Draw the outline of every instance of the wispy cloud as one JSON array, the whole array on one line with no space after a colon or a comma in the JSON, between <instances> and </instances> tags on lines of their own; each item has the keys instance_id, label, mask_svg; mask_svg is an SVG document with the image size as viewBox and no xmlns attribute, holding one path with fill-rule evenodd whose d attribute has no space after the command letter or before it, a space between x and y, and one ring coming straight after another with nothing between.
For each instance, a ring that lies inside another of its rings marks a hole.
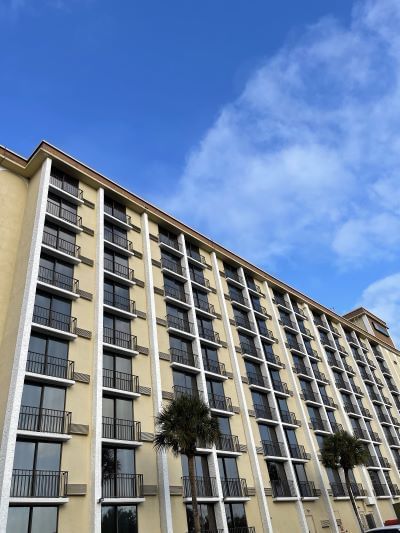
<instances>
[{"instance_id":1,"label":"wispy cloud","mask_svg":"<svg viewBox=\"0 0 400 533\"><path fill-rule=\"evenodd\" d=\"M319 252L332 255L340 265L362 265L364 261L393 257L397 254L400 242L400 67L400 3L396 0L375 0L357 4L349 28L330 18L323 19L308 29L297 43L286 46L275 56L268 59L253 75L237 100L225 106L198 146L190 153L177 191L164 201L165 206L179 216L210 233L217 239L267 266L275 258ZM377 252L371 258L371 246Z\"/></svg>"}]
</instances>

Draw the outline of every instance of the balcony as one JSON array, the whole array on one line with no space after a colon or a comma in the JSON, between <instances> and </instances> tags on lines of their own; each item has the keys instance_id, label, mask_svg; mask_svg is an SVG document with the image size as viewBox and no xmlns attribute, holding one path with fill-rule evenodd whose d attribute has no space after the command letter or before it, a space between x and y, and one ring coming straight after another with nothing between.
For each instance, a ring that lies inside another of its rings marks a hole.
<instances>
[{"instance_id":1,"label":"balcony","mask_svg":"<svg viewBox=\"0 0 400 533\"><path fill-rule=\"evenodd\" d=\"M217 486L216 482L216 478L210 477L195 477L196 492L198 498L217 498L218 496ZM183 491L183 498L191 498L192 494L191 485L189 476L182 477Z\"/></svg>"},{"instance_id":2,"label":"balcony","mask_svg":"<svg viewBox=\"0 0 400 533\"><path fill-rule=\"evenodd\" d=\"M230 270L225 270L225 277L226 279L237 283L241 285L243 285L243 281L241 277L237 272Z\"/></svg>"},{"instance_id":3,"label":"balcony","mask_svg":"<svg viewBox=\"0 0 400 533\"><path fill-rule=\"evenodd\" d=\"M74 338L76 334L77 319L68 315L54 311L50 309L34 305L33 317L32 320L34 324L46 328L50 328L57 331L60 336L66 336L69 338Z\"/></svg>"},{"instance_id":4,"label":"balcony","mask_svg":"<svg viewBox=\"0 0 400 533\"><path fill-rule=\"evenodd\" d=\"M320 393L322 401L325 406L325 407L329 407L334 409L337 408L337 404L334 401L332 397L325 395L327 394Z\"/></svg>"},{"instance_id":5,"label":"balcony","mask_svg":"<svg viewBox=\"0 0 400 533\"><path fill-rule=\"evenodd\" d=\"M340 482L341 483L330 483L331 488L333 497L336 498L346 498L350 495L348 495L348 491L346 486L344 483Z\"/></svg>"},{"instance_id":6,"label":"balcony","mask_svg":"<svg viewBox=\"0 0 400 533\"><path fill-rule=\"evenodd\" d=\"M192 247L188 246L187 249L188 258L201 264L202 266L206 266L207 264L205 256L202 255L196 251L190 248Z\"/></svg>"},{"instance_id":7,"label":"balcony","mask_svg":"<svg viewBox=\"0 0 400 533\"><path fill-rule=\"evenodd\" d=\"M333 433L335 433L343 431L343 425L335 422L330 421L331 428Z\"/></svg>"},{"instance_id":8,"label":"balcony","mask_svg":"<svg viewBox=\"0 0 400 533\"><path fill-rule=\"evenodd\" d=\"M342 371L343 371L341 363L338 360L338 359L332 356L330 357L328 357L328 365L331 367L336 368Z\"/></svg>"},{"instance_id":9,"label":"balcony","mask_svg":"<svg viewBox=\"0 0 400 533\"><path fill-rule=\"evenodd\" d=\"M281 479L283 480L271 480L272 495L274 499L281 498L296 498L296 492L294 486L293 480L287 480Z\"/></svg>"},{"instance_id":10,"label":"balcony","mask_svg":"<svg viewBox=\"0 0 400 533\"><path fill-rule=\"evenodd\" d=\"M288 444L289 451L291 458L307 461L311 458L310 454L306 452L304 447L305 446L301 445Z\"/></svg>"},{"instance_id":11,"label":"balcony","mask_svg":"<svg viewBox=\"0 0 400 533\"><path fill-rule=\"evenodd\" d=\"M241 340L240 346L242 355L247 356L261 360L263 359L263 355L261 351L253 344L242 341Z\"/></svg>"},{"instance_id":12,"label":"balcony","mask_svg":"<svg viewBox=\"0 0 400 533\"><path fill-rule=\"evenodd\" d=\"M82 231L82 217L77 215L76 211L72 211L72 210L61 207L58 203L48 199L47 202L47 207L46 214L50 216L51 219L56 218L59 223L63 226L74 231Z\"/></svg>"},{"instance_id":13,"label":"balcony","mask_svg":"<svg viewBox=\"0 0 400 533\"><path fill-rule=\"evenodd\" d=\"M303 364L302 364L298 363L300 364L295 364L293 367L293 371L297 374L299 374L307 377L312 378L311 371L311 369Z\"/></svg>"},{"instance_id":14,"label":"balcony","mask_svg":"<svg viewBox=\"0 0 400 533\"><path fill-rule=\"evenodd\" d=\"M158 234L159 244L161 248L166 247L167 249L171 249L175 252L179 252L180 255L183 254L181 245L180 244L177 239L174 239L162 234Z\"/></svg>"},{"instance_id":15,"label":"balcony","mask_svg":"<svg viewBox=\"0 0 400 533\"><path fill-rule=\"evenodd\" d=\"M134 283L134 270L122 264L120 264L108 258L104 258L104 269L106 274L110 277L119 281L127 282L128 284L133 285Z\"/></svg>"},{"instance_id":16,"label":"balcony","mask_svg":"<svg viewBox=\"0 0 400 533\"><path fill-rule=\"evenodd\" d=\"M111 231L105 228L104 233L104 240L108 243L106 244L111 244L114 249L114 247L119 251L123 251L129 254L133 254L133 246L131 241L126 238Z\"/></svg>"},{"instance_id":17,"label":"balcony","mask_svg":"<svg viewBox=\"0 0 400 533\"><path fill-rule=\"evenodd\" d=\"M237 304L240 306L247 307L245 308L250 308L250 304L248 300L242 294L237 291L230 291L229 295L232 302L232 304Z\"/></svg>"},{"instance_id":18,"label":"balcony","mask_svg":"<svg viewBox=\"0 0 400 533\"><path fill-rule=\"evenodd\" d=\"M175 287L171 285L165 284L164 287L164 294L166 298L170 298L174 300L176 300L182 303L189 305L189 295L182 289Z\"/></svg>"},{"instance_id":19,"label":"balcony","mask_svg":"<svg viewBox=\"0 0 400 533\"><path fill-rule=\"evenodd\" d=\"M262 336L270 340L275 340L275 338L272 331L267 328L264 324L262 326L259 322L258 324L258 329L260 336Z\"/></svg>"},{"instance_id":20,"label":"balcony","mask_svg":"<svg viewBox=\"0 0 400 533\"><path fill-rule=\"evenodd\" d=\"M304 389L303 389L300 395L303 399L305 402L309 401L311 402L320 404L321 402L316 394L312 390Z\"/></svg>"},{"instance_id":21,"label":"balcony","mask_svg":"<svg viewBox=\"0 0 400 533\"><path fill-rule=\"evenodd\" d=\"M104 306L109 308L113 308L113 310L117 310L117 314L128 315L132 317L136 316L136 306L135 301L125 297L109 291L104 291Z\"/></svg>"},{"instance_id":22,"label":"balcony","mask_svg":"<svg viewBox=\"0 0 400 533\"><path fill-rule=\"evenodd\" d=\"M79 258L80 252L80 246L78 246L73 242L68 241L50 233L44 230L42 240L42 244L50 250L58 251L62 257L75 263L80 262Z\"/></svg>"},{"instance_id":23,"label":"balcony","mask_svg":"<svg viewBox=\"0 0 400 533\"><path fill-rule=\"evenodd\" d=\"M221 434L216 444L216 449L219 451L235 453L240 453L240 449L239 440L238 436L229 434Z\"/></svg>"},{"instance_id":24,"label":"balcony","mask_svg":"<svg viewBox=\"0 0 400 533\"><path fill-rule=\"evenodd\" d=\"M138 376L110 369L104 368L103 371L103 387L108 389L112 389L132 394L139 395L139 380Z\"/></svg>"},{"instance_id":25,"label":"balcony","mask_svg":"<svg viewBox=\"0 0 400 533\"><path fill-rule=\"evenodd\" d=\"M304 335L308 337L313 337L310 330L303 325L301 320L300 322L299 320L299 326L300 332Z\"/></svg>"},{"instance_id":26,"label":"balcony","mask_svg":"<svg viewBox=\"0 0 400 533\"><path fill-rule=\"evenodd\" d=\"M248 492L246 479L240 478L221 478L221 482L223 495L224 499L230 498L233 499L237 499L248 498Z\"/></svg>"},{"instance_id":27,"label":"balcony","mask_svg":"<svg viewBox=\"0 0 400 533\"><path fill-rule=\"evenodd\" d=\"M179 262L173 261L165 257L161 257L161 266L162 270L167 270L179 276L179 277L183 277L186 278L186 270Z\"/></svg>"},{"instance_id":28,"label":"balcony","mask_svg":"<svg viewBox=\"0 0 400 533\"><path fill-rule=\"evenodd\" d=\"M168 328L171 328L178 331L183 332L192 336L194 335L194 330L193 323L187 320L187 318L182 318L171 314L167 314L166 319Z\"/></svg>"},{"instance_id":29,"label":"balcony","mask_svg":"<svg viewBox=\"0 0 400 533\"><path fill-rule=\"evenodd\" d=\"M217 394L209 393L208 396L209 403L210 409L227 412L233 413L232 403L231 398L227 397L226 396Z\"/></svg>"},{"instance_id":30,"label":"balcony","mask_svg":"<svg viewBox=\"0 0 400 533\"><path fill-rule=\"evenodd\" d=\"M125 499L129 500L134 499L143 499L143 474L131 474L117 473L115 474L109 474L105 477L103 477L102 484L102 497L105 499Z\"/></svg>"},{"instance_id":31,"label":"balcony","mask_svg":"<svg viewBox=\"0 0 400 533\"><path fill-rule=\"evenodd\" d=\"M386 439L389 445L389 446L398 447L400 446L399 443L398 439L393 436L394 435L389 434L385 434Z\"/></svg>"},{"instance_id":32,"label":"balcony","mask_svg":"<svg viewBox=\"0 0 400 533\"><path fill-rule=\"evenodd\" d=\"M348 391L350 391L352 390L349 382L348 382L341 378L337 378L335 381L335 383L336 387L340 390L341 389Z\"/></svg>"},{"instance_id":33,"label":"balcony","mask_svg":"<svg viewBox=\"0 0 400 533\"><path fill-rule=\"evenodd\" d=\"M344 368L348 373L355 374L355 372L352 366L347 363L343 361L342 363Z\"/></svg>"},{"instance_id":34,"label":"balcony","mask_svg":"<svg viewBox=\"0 0 400 533\"><path fill-rule=\"evenodd\" d=\"M270 318L270 317L265 307L264 307L260 304L253 301L252 302L252 307L255 313L262 314L260 315L266 316Z\"/></svg>"},{"instance_id":35,"label":"balcony","mask_svg":"<svg viewBox=\"0 0 400 533\"><path fill-rule=\"evenodd\" d=\"M131 229L131 217L124 212L120 209L115 208L111 205L107 205L105 202L104 207L104 212L105 218L110 220L113 223L115 223L126 229Z\"/></svg>"},{"instance_id":36,"label":"balcony","mask_svg":"<svg viewBox=\"0 0 400 533\"><path fill-rule=\"evenodd\" d=\"M264 457L273 457L286 458L286 455L283 447L283 443L282 442L267 440L263 440L261 441L263 449Z\"/></svg>"},{"instance_id":37,"label":"balcony","mask_svg":"<svg viewBox=\"0 0 400 533\"><path fill-rule=\"evenodd\" d=\"M235 314L235 323L237 328L245 329L254 333L255 331L255 327L253 323L251 323L248 317L237 314Z\"/></svg>"},{"instance_id":38,"label":"balcony","mask_svg":"<svg viewBox=\"0 0 400 533\"><path fill-rule=\"evenodd\" d=\"M370 439L369 433L361 428L356 428L358 427L354 428L353 429L354 436L361 440L364 440L369 441Z\"/></svg>"},{"instance_id":39,"label":"balcony","mask_svg":"<svg viewBox=\"0 0 400 533\"><path fill-rule=\"evenodd\" d=\"M272 420L278 423L277 412L276 414L276 409L264 404L256 404L258 403L254 404L254 409L256 417L256 419Z\"/></svg>"},{"instance_id":40,"label":"balcony","mask_svg":"<svg viewBox=\"0 0 400 533\"><path fill-rule=\"evenodd\" d=\"M289 349L289 350L293 350L299 352L304 353L304 349L302 348L298 342L290 339L291 340L288 340L286 344Z\"/></svg>"},{"instance_id":41,"label":"balcony","mask_svg":"<svg viewBox=\"0 0 400 533\"><path fill-rule=\"evenodd\" d=\"M295 313L301 316L305 317L305 314L301 307L294 301L292 299L292 307Z\"/></svg>"},{"instance_id":42,"label":"balcony","mask_svg":"<svg viewBox=\"0 0 400 533\"><path fill-rule=\"evenodd\" d=\"M188 396L192 396L198 398L198 397L202 397L202 393L195 388L186 387L178 385L174 385L173 388L174 398L178 398L184 395Z\"/></svg>"},{"instance_id":43,"label":"balcony","mask_svg":"<svg viewBox=\"0 0 400 533\"><path fill-rule=\"evenodd\" d=\"M381 443L381 439L378 434L379 433L377 433L373 431L369 431L369 434L372 441Z\"/></svg>"},{"instance_id":44,"label":"balcony","mask_svg":"<svg viewBox=\"0 0 400 533\"><path fill-rule=\"evenodd\" d=\"M265 376L261 375L257 373L249 372L247 372L248 381L250 387L260 387L264 389L270 389L270 386L268 382L268 378Z\"/></svg>"},{"instance_id":45,"label":"balcony","mask_svg":"<svg viewBox=\"0 0 400 533\"><path fill-rule=\"evenodd\" d=\"M284 296L278 294L274 294L274 296L273 300L275 304L283 307L290 310L290 308L284 297Z\"/></svg>"},{"instance_id":46,"label":"balcony","mask_svg":"<svg viewBox=\"0 0 400 533\"><path fill-rule=\"evenodd\" d=\"M301 498L318 498L320 493L320 491L319 490L315 488L315 486L314 482L310 481L301 481L303 482L298 482L298 486Z\"/></svg>"},{"instance_id":47,"label":"balcony","mask_svg":"<svg viewBox=\"0 0 400 533\"><path fill-rule=\"evenodd\" d=\"M73 185L67 180L65 180L63 176L55 177L57 176L50 175L50 187L54 187L59 190L65 192L68 196L73 198L79 201L79 203L83 203L83 191L79 188Z\"/></svg>"},{"instance_id":48,"label":"balcony","mask_svg":"<svg viewBox=\"0 0 400 533\"><path fill-rule=\"evenodd\" d=\"M121 350L123 351L136 352L137 348L137 340L136 336L130 334L122 331L116 330L112 328L104 327L103 330L103 342L108 345L108 347L117 351Z\"/></svg>"},{"instance_id":49,"label":"balcony","mask_svg":"<svg viewBox=\"0 0 400 533\"><path fill-rule=\"evenodd\" d=\"M321 372L318 370L313 369L315 379L323 382L328 383L328 380L323 372Z\"/></svg>"},{"instance_id":50,"label":"balcony","mask_svg":"<svg viewBox=\"0 0 400 533\"><path fill-rule=\"evenodd\" d=\"M26 432L36 432L52 434L66 435L68 434L71 421L71 412L21 405L20 410L18 424L18 430Z\"/></svg>"},{"instance_id":51,"label":"balcony","mask_svg":"<svg viewBox=\"0 0 400 533\"><path fill-rule=\"evenodd\" d=\"M373 489L376 496L379 497L386 497L390 496L389 490L385 484L377 483L372 482Z\"/></svg>"},{"instance_id":52,"label":"balcony","mask_svg":"<svg viewBox=\"0 0 400 533\"><path fill-rule=\"evenodd\" d=\"M48 376L52 378L56 378L73 381L74 377L74 362L69 360L45 355L40 353L29 351L27 357L26 372Z\"/></svg>"},{"instance_id":53,"label":"balcony","mask_svg":"<svg viewBox=\"0 0 400 533\"><path fill-rule=\"evenodd\" d=\"M359 408L350 401L344 401L344 408L347 413L349 413L353 414L360 417Z\"/></svg>"},{"instance_id":54,"label":"balcony","mask_svg":"<svg viewBox=\"0 0 400 533\"><path fill-rule=\"evenodd\" d=\"M78 297L79 282L78 280L66 275L59 273L54 270L46 268L41 265L39 266L38 281L41 285L42 284L50 285L52 288L61 289L60 291L54 290L56 291L51 290L51 292L72 293L73 297Z\"/></svg>"},{"instance_id":55,"label":"balcony","mask_svg":"<svg viewBox=\"0 0 400 533\"><path fill-rule=\"evenodd\" d=\"M284 364L283 364L278 356L270 352L265 352L264 350L264 354L265 360L266 362L280 367L284 367Z\"/></svg>"},{"instance_id":56,"label":"balcony","mask_svg":"<svg viewBox=\"0 0 400 533\"><path fill-rule=\"evenodd\" d=\"M378 414L378 418L379 422L380 422L385 425L391 425L392 423L392 422L388 415L387 415L383 413L378 411L377 414Z\"/></svg>"},{"instance_id":57,"label":"balcony","mask_svg":"<svg viewBox=\"0 0 400 533\"><path fill-rule=\"evenodd\" d=\"M215 309L213 305L209 303L206 299L196 298L194 301L194 305L196 309L198 312L200 311L209 315L211 315L215 316Z\"/></svg>"},{"instance_id":58,"label":"balcony","mask_svg":"<svg viewBox=\"0 0 400 533\"><path fill-rule=\"evenodd\" d=\"M134 442L137 443L141 441L141 423L136 421L102 416L102 439Z\"/></svg>"},{"instance_id":59,"label":"balcony","mask_svg":"<svg viewBox=\"0 0 400 533\"><path fill-rule=\"evenodd\" d=\"M387 480L388 487L392 497L396 497L400 496L400 491L398 485L392 483L388 481Z\"/></svg>"},{"instance_id":60,"label":"balcony","mask_svg":"<svg viewBox=\"0 0 400 533\"><path fill-rule=\"evenodd\" d=\"M226 373L225 364L220 362L208 359L203 359L203 364L205 372L208 372L214 374L219 375L222 377L226 377Z\"/></svg>"},{"instance_id":61,"label":"balcony","mask_svg":"<svg viewBox=\"0 0 400 533\"><path fill-rule=\"evenodd\" d=\"M290 394L290 392L286 383L279 380L271 379L271 383L274 391L275 392L281 393L289 396Z\"/></svg>"},{"instance_id":62,"label":"balcony","mask_svg":"<svg viewBox=\"0 0 400 533\"><path fill-rule=\"evenodd\" d=\"M169 351L170 352L171 362L172 365L181 365L190 367L198 369L199 365L199 361L197 355L194 354L181 349L171 347Z\"/></svg>"},{"instance_id":63,"label":"balcony","mask_svg":"<svg viewBox=\"0 0 400 533\"><path fill-rule=\"evenodd\" d=\"M295 413L288 411L280 411L280 416L283 424L287 424L299 426L301 425L301 423L296 417Z\"/></svg>"},{"instance_id":64,"label":"balcony","mask_svg":"<svg viewBox=\"0 0 400 533\"><path fill-rule=\"evenodd\" d=\"M298 332L298 329L295 323L287 316L283 314L281 314L280 317L280 322L282 323L283 327L287 327L297 332Z\"/></svg>"},{"instance_id":65,"label":"balcony","mask_svg":"<svg viewBox=\"0 0 400 533\"><path fill-rule=\"evenodd\" d=\"M380 468L381 464L380 465L379 456L378 458L374 456L369 455L366 460L365 465L368 468Z\"/></svg>"},{"instance_id":66,"label":"balcony","mask_svg":"<svg viewBox=\"0 0 400 533\"><path fill-rule=\"evenodd\" d=\"M323 323L322 318L316 315L314 317L314 324L318 327L322 327L326 329L328 329L326 325Z\"/></svg>"},{"instance_id":67,"label":"balcony","mask_svg":"<svg viewBox=\"0 0 400 533\"><path fill-rule=\"evenodd\" d=\"M327 420L323 419L315 418L310 418L310 422L313 429L316 431L330 432L330 430L328 426Z\"/></svg>"},{"instance_id":68,"label":"balcony","mask_svg":"<svg viewBox=\"0 0 400 533\"><path fill-rule=\"evenodd\" d=\"M220 344L220 340L219 333L210 328L206 328L199 325L198 328L199 333L199 337L203 340L205 340L216 344Z\"/></svg>"},{"instance_id":69,"label":"balcony","mask_svg":"<svg viewBox=\"0 0 400 533\"><path fill-rule=\"evenodd\" d=\"M192 270L190 270L190 278L193 284L194 283L195 283L208 290L210 290L210 283L208 279L204 277L203 273L198 273Z\"/></svg>"},{"instance_id":70,"label":"balcony","mask_svg":"<svg viewBox=\"0 0 400 533\"><path fill-rule=\"evenodd\" d=\"M30 470L18 469L13 469L10 493L10 498L65 498L67 495L68 472L64 471Z\"/></svg>"}]
</instances>

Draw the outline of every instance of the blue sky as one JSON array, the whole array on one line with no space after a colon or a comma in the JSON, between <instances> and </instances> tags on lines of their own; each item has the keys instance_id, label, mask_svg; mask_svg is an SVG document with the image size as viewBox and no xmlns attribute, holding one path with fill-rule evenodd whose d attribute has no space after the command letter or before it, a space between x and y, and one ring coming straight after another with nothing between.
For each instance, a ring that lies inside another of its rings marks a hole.
<instances>
[{"instance_id":1,"label":"blue sky","mask_svg":"<svg viewBox=\"0 0 400 533\"><path fill-rule=\"evenodd\" d=\"M393 334L400 339L400 175L400 3L396 0L336 0L224 1L175 1L29 0L0 0L1 98L0 143L26 156L41 139L46 139L237 252L340 313L362 304L389 320ZM216 222L214 212L224 213Z\"/></svg>"}]
</instances>

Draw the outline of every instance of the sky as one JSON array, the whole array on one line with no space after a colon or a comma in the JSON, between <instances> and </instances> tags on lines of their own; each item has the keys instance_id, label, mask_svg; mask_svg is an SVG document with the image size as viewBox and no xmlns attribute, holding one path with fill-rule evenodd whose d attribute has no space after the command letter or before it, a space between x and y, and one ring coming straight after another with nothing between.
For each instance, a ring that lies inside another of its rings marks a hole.
<instances>
[{"instance_id":1,"label":"sky","mask_svg":"<svg viewBox=\"0 0 400 533\"><path fill-rule=\"evenodd\" d=\"M184 0L119 0L0 0L1 98L0 143L27 157L42 139L47 140L293 286L341 314L362 304L386 320L396 341L400 343L400 141L400 2L396 0L279 0L203 0L199 2Z\"/></svg>"}]
</instances>

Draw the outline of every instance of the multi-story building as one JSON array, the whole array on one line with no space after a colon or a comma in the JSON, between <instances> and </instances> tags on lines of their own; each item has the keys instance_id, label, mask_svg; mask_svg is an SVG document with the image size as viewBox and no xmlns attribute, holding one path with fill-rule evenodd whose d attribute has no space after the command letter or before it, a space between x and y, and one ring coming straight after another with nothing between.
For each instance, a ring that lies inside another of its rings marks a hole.
<instances>
[{"instance_id":1,"label":"multi-story building","mask_svg":"<svg viewBox=\"0 0 400 533\"><path fill-rule=\"evenodd\" d=\"M0 148L0 271L0 533L100 532L105 533L184 533L192 530L191 498L186 459L154 451L155 417L164 403L181 394L201 395L220 424L222 436L215 448L199 442L196 464L197 483L203 531L241 533L333 532L358 530L346 487L337 472L323 468L319 451L325 437L341 427L361 438L369 452L368 465L356 468L352 480L359 510L367 525L379 525L396 514L393 505L399 502L400 430L400 353L393 345L384 322L362 308L342 317L210 240L44 141L27 160L4 148Z\"/></svg>"}]
</instances>

